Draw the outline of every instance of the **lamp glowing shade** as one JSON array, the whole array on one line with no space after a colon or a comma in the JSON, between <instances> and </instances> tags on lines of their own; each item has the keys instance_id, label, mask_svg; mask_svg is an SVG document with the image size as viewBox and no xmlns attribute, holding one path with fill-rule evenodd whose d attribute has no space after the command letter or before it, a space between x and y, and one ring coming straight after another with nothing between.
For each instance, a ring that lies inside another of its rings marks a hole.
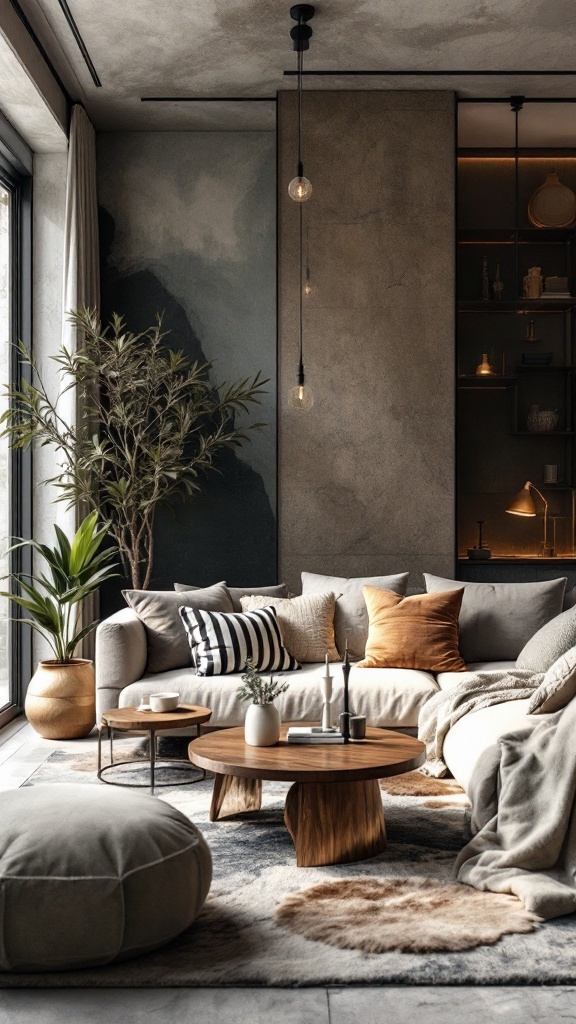
<instances>
[{"instance_id":1,"label":"lamp glowing shade","mask_svg":"<svg viewBox=\"0 0 576 1024\"><path fill-rule=\"evenodd\" d=\"M516 515L528 517L532 517L536 516L536 508L531 493L531 485L528 481L524 486L514 497L507 507L506 512Z\"/></svg>"},{"instance_id":2,"label":"lamp glowing shade","mask_svg":"<svg viewBox=\"0 0 576 1024\"><path fill-rule=\"evenodd\" d=\"M313 397L310 388L306 385L302 384L298 384L290 390L289 397L289 401L290 407L294 410L304 412L309 411L313 405Z\"/></svg>"},{"instance_id":3,"label":"lamp glowing shade","mask_svg":"<svg viewBox=\"0 0 576 1024\"><path fill-rule=\"evenodd\" d=\"M288 192L291 198L297 202L304 202L312 195L312 183L305 176L297 176L290 181L288 188Z\"/></svg>"}]
</instances>

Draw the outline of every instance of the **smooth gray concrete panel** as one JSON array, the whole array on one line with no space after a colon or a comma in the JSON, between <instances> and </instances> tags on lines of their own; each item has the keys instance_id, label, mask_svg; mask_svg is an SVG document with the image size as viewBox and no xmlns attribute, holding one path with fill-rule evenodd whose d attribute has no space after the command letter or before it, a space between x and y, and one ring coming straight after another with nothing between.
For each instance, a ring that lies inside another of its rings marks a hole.
<instances>
[{"instance_id":1,"label":"smooth gray concrete panel","mask_svg":"<svg viewBox=\"0 0 576 1024\"><path fill-rule=\"evenodd\" d=\"M436 566L447 576L454 570L454 101L452 93L360 92L308 92L304 99L304 171L313 183L313 196L302 205L304 266L309 265L313 296L304 299L303 342L306 378L315 398L310 413L294 413L287 404L298 361L298 259L299 207L287 195L287 184L296 171L295 96L281 92L279 111L279 506L280 575L296 591L300 569L339 575L362 575Z\"/></svg>"},{"instance_id":2,"label":"smooth gray concrete panel","mask_svg":"<svg viewBox=\"0 0 576 1024\"><path fill-rule=\"evenodd\" d=\"M329 1024L328 996L325 988L293 990L287 989L215 989L153 989L25 990L0 992L0 1021L4 1024L101 1024L150 1024L174 1024L178 1022L200 1021L204 1024L237 1024L244 1021L257 1024Z\"/></svg>"},{"instance_id":3,"label":"smooth gray concrete panel","mask_svg":"<svg viewBox=\"0 0 576 1024\"><path fill-rule=\"evenodd\" d=\"M576 989L563 987L523 987L477 986L429 987L414 987L352 988L329 990L330 1024L383 1024L404 1024L408 1021L416 1021L420 1024L483 1024L489 1021L505 1024L550 1024L576 1020Z\"/></svg>"}]
</instances>

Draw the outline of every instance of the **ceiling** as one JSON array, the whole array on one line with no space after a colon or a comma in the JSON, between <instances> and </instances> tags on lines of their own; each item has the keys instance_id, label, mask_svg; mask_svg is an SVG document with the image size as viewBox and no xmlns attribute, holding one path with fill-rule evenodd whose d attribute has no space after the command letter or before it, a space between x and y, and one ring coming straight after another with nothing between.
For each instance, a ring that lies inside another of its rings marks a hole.
<instances>
[{"instance_id":1,"label":"ceiling","mask_svg":"<svg viewBox=\"0 0 576 1024\"><path fill-rule=\"evenodd\" d=\"M295 87L295 80L282 74L296 65L290 41L290 0L166 0L163 5L154 0L68 0L68 5L103 86L96 88L58 0L20 0L20 4L72 98L83 101L97 130L274 130L275 114L274 102L142 103L141 96L274 97L278 89ZM564 70L574 68L573 0L428 0L421 2L390 0L320 0L316 7L310 51L305 58L305 69L338 70L482 70L497 69ZM461 97L505 97L515 93L535 97L576 97L576 75L568 77L513 75L450 77L443 75L399 77L308 77L304 87L316 89L455 89ZM525 107L522 143L530 146L537 131L540 145L573 145L576 138L576 118L570 105ZM512 119L507 105L467 104L461 111L464 145L510 145Z\"/></svg>"}]
</instances>

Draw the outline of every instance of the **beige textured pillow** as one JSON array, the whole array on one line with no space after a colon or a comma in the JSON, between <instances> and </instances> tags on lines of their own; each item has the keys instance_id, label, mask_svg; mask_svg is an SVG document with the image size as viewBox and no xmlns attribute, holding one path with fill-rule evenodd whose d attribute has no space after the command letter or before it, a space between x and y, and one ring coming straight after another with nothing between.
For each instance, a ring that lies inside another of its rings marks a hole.
<instances>
[{"instance_id":1,"label":"beige textured pillow","mask_svg":"<svg viewBox=\"0 0 576 1024\"><path fill-rule=\"evenodd\" d=\"M285 647L298 662L307 663L323 662L327 653L330 661L340 661L335 645L334 630L334 617L336 597L335 593L320 593L292 598L273 598L262 596L245 596L240 598L243 611L251 611L271 606L275 608L280 629Z\"/></svg>"},{"instance_id":2,"label":"beige textured pillow","mask_svg":"<svg viewBox=\"0 0 576 1024\"><path fill-rule=\"evenodd\" d=\"M553 713L562 709L576 696L576 647L573 647L560 657L546 673L541 683L535 691L528 706L528 713L533 714Z\"/></svg>"}]
</instances>

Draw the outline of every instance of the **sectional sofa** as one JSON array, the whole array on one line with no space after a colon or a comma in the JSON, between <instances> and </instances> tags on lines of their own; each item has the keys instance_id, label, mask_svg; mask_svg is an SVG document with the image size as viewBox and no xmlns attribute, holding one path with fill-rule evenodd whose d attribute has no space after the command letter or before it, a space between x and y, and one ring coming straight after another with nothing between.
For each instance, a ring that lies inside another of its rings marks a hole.
<instances>
[{"instance_id":1,"label":"sectional sofa","mask_svg":"<svg viewBox=\"0 0 576 1024\"><path fill-rule=\"evenodd\" d=\"M160 624L145 611L139 615L129 606L100 623L96 639L97 716L111 708L137 705L148 701L149 695L160 690L178 690L182 701L209 706L212 710L211 727L231 727L243 724L246 706L236 695L241 675L197 676L188 655L179 653L180 664L160 672L149 670L159 664L153 649ZM481 671L513 667L532 636L574 602L575 593L565 596L565 579L519 584L468 584L424 574L428 593L465 587L459 621L461 654L469 669ZM369 725L416 734L420 709L434 693L458 684L459 672L434 673L420 669L394 668L360 668L353 664L350 676L350 699L354 712L366 715ZM538 721L526 713L527 701L518 700L493 706L464 717L451 729L445 743L445 761L455 777L467 792L482 759L504 733ZM336 643L341 654L346 638L356 659L361 659L369 625L361 593L364 584L406 592L408 575L354 579L302 573L303 594L331 591L337 594L335 622ZM321 680L326 665L317 662L304 664L299 671L289 673L290 689L276 702L283 720L320 721L322 705ZM329 666L334 679L333 705L335 718L342 704L342 666L336 662ZM197 589L179 585L180 594L168 593L160 597L173 609ZM235 610L239 610L239 595L246 591L238 587L232 593ZM126 597L139 607L132 591ZM266 593L280 588L260 588ZM181 643L180 635L170 649Z\"/></svg>"}]
</instances>

